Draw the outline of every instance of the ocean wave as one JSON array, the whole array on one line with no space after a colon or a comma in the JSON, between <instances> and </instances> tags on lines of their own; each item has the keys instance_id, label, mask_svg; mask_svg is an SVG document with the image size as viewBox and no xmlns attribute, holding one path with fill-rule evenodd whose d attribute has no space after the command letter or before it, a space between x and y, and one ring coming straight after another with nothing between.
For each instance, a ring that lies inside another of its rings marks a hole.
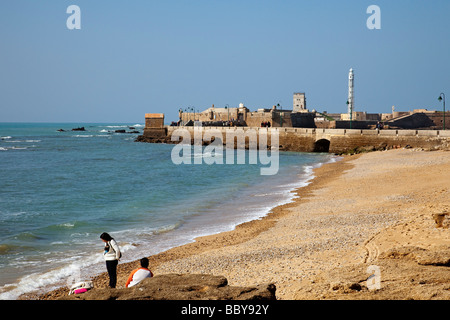
<instances>
[{"instance_id":1,"label":"ocean wave","mask_svg":"<svg viewBox=\"0 0 450 320\"><path fill-rule=\"evenodd\" d=\"M16 147L14 146L10 149L15 150L25 150L29 148L27 147Z\"/></svg>"},{"instance_id":2,"label":"ocean wave","mask_svg":"<svg viewBox=\"0 0 450 320\"><path fill-rule=\"evenodd\" d=\"M17 150L26 150L30 148L34 148L38 146L34 145L30 145L32 146L18 146L4 147L0 147L0 151Z\"/></svg>"},{"instance_id":3,"label":"ocean wave","mask_svg":"<svg viewBox=\"0 0 450 320\"><path fill-rule=\"evenodd\" d=\"M286 193L284 192L272 192L268 193L263 193L251 195L254 197L264 197L278 195L282 195Z\"/></svg>"},{"instance_id":4,"label":"ocean wave","mask_svg":"<svg viewBox=\"0 0 450 320\"><path fill-rule=\"evenodd\" d=\"M10 252L15 250L17 246L5 244L0 244L0 255L6 254L10 253Z\"/></svg>"},{"instance_id":5,"label":"ocean wave","mask_svg":"<svg viewBox=\"0 0 450 320\"><path fill-rule=\"evenodd\" d=\"M111 128L127 128L130 126L126 125L112 125L110 126L106 126L104 127Z\"/></svg>"},{"instance_id":6,"label":"ocean wave","mask_svg":"<svg viewBox=\"0 0 450 320\"><path fill-rule=\"evenodd\" d=\"M57 227L70 228L71 228L75 227L75 223L65 223L57 225Z\"/></svg>"},{"instance_id":7,"label":"ocean wave","mask_svg":"<svg viewBox=\"0 0 450 320\"><path fill-rule=\"evenodd\" d=\"M84 255L70 255L66 257L62 257L58 255L54 258L49 257L45 259L57 267L52 270L42 272L38 272L24 276L15 283L11 284L7 284L0 288L0 300L16 300L23 294L36 291L45 292L61 287L67 287L75 282L81 281L89 279L98 272L99 267L104 260L103 255L98 253L88 253ZM135 244L119 242L120 249L125 255L136 247ZM67 243L56 241L51 244L56 246Z\"/></svg>"},{"instance_id":8,"label":"ocean wave","mask_svg":"<svg viewBox=\"0 0 450 320\"><path fill-rule=\"evenodd\" d=\"M13 237L17 240L24 241L34 241L43 239L42 237L35 234L36 233L28 232L23 232Z\"/></svg>"},{"instance_id":9,"label":"ocean wave","mask_svg":"<svg viewBox=\"0 0 450 320\"><path fill-rule=\"evenodd\" d=\"M41 142L41 140L9 140L9 139L4 142L9 143L32 143Z\"/></svg>"},{"instance_id":10,"label":"ocean wave","mask_svg":"<svg viewBox=\"0 0 450 320\"><path fill-rule=\"evenodd\" d=\"M5 140L13 138L10 136L3 136L1 137L0 138L1 140Z\"/></svg>"},{"instance_id":11,"label":"ocean wave","mask_svg":"<svg viewBox=\"0 0 450 320\"><path fill-rule=\"evenodd\" d=\"M208 158L215 157L215 156L219 157L222 156L218 153L214 155L212 154L214 153L208 152L204 152L202 153L193 153L192 157L195 159L198 158L196 159L203 158Z\"/></svg>"},{"instance_id":12,"label":"ocean wave","mask_svg":"<svg viewBox=\"0 0 450 320\"><path fill-rule=\"evenodd\" d=\"M42 273L34 273L23 277L19 279L18 283L14 284L7 284L0 288L0 300L15 300L21 295L25 293L31 292L45 288L48 290L54 289L62 285L62 286L90 278L90 275L83 274L83 270L89 270L89 267L97 263L100 263L104 258L100 255L90 255L92 256L81 257L75 261L53 270ZM71 257L72 261L75 258Z\"/></svg>"}]
</instances>

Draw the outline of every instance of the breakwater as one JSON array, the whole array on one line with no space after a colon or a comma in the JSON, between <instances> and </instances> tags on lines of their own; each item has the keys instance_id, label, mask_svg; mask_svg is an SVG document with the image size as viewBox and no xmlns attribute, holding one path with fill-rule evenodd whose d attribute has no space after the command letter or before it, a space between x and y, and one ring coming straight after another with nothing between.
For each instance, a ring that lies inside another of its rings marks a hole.
<instances>
[{"instance_id":1,"label":"breakwater","mask_svg":"<svg viewBox=\"0 0 450 320\"><path fill-rule=\"evenodd\" d=\"M164 134L155 134L154 128L145 128L143 135L138 137L137 141L145 142L164 143L179 143L179 140L175 141L171 141L172 134L178 129L183 129L188 130L193 140L195 131L204 135L206 132L211 138L211 131L221 135L222 140L225 145L227 134L233 136L244 135L247 141L252 133L256 132L258 137L263 133L267 134L268 144L270 147L270 139L272 132L278 133L280 150L288 151L307 152L327 152L341 154L360 148L367 150L377 150L406 147L415 148L422 148L428 150L450 150L450 131L440 130L372 130L350 129L330 129L308 128L269 128L247 127L181 127L167 126L158 130Z\"/></svg>"}]
</instances>

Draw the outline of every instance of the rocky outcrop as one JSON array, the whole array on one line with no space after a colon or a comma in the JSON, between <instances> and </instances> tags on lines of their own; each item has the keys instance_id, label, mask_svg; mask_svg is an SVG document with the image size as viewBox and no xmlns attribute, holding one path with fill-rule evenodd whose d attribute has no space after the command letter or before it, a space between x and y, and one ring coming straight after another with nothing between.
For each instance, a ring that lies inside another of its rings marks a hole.
<instances>
[{"instance_id":1,"label":"rocky outcrop","mask_svg":"<svg viewBox=\"0 0 450 320\"><path fill-rule=\"evenodd\" d=\"M79 127L77 128L73 128L72 131L86 131L85 127Z\"/></svg>"},{"instance_id":2,"label":"rocky outcrop","mask_svg":"<svg viewBox=\"0 0 450 320\"><path fill-rule=\"evenodd\" d=\"M135 140L135 142L155 143L177 144L180 142L172 142L170 136L156 137L151 137L143 135L139 135Z\"/></svg>"},{"instance_id":3,"label":"rocky outcrop","mask_svg":"<svg viewBox=\"0 0 450 320\"><path fill-rule=\"evenodd\" d=\"M260 285L252 287L235 287L229 286L226 277L200 274L165 274L146 279L137 285L130 288L114 289L107 288L103 289L92 289L85 293L74 295L67 295L59 298L59 300L275 300L275 285L271 284Z\"/></svg>"},{"instance_id":4,"label":"rocky outcrop","mask_svg":"<svg viewBox=\"0 0 450 320\"><path fill-rule=\"evenodd\" d=\"M450 247L444 245L426 249L414 246L402 246L390 249L381 253L375 262L375 266L380 269L380 289L374 289L370 287L372 276L368 264L360 264L339 268L329 271L320 273L312 279L303 281L294 299L307 299L370 300L450 300L450 279L449 275L450 257Z\"/></svg>"},{"instance_id":5,"label":"rocky outcrop","mask_svg":"<svg viewBox=\"0 0 450 320\"><path fill-rule=\"evenodd\" d=\"M416 262L420 265L441 266L450 266L450 248L444 245L442 246L436 246L433 250L429 250L414 246L406 246L396 247L385 252L380 255L380 259L408 259L412 260Z\"/></svg>"}]
</instances>

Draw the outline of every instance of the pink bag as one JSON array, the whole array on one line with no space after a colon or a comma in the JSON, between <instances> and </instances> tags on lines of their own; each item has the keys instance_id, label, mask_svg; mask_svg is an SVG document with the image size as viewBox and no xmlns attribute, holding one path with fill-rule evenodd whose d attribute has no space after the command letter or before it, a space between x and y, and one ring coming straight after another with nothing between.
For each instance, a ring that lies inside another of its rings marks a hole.
<instances>
[{"instance_id":1,"label":"pink bag","mask_svg":"<svg viewBox=\"0 0 450 320\"><path fill-rule=\"evenodd\" d=\"M85 288L82 288L78 289L74 290L73 294L74 293L75 294L79 294L87 292L87 289Z\"/></svg>"}]
</instances>

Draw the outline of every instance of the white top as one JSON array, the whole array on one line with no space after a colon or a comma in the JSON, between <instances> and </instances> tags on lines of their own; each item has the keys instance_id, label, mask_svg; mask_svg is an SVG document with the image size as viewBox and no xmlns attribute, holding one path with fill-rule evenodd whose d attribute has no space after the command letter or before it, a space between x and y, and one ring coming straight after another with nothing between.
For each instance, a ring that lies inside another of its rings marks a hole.
<instances>
[{"instance_id":1,"label":"white top","mask_svg":"<svg viewBox=\"0 0 450 320\"><path fill-rule=\"evenodd\" d=\"M120 258L120 249L117 243L113 238L112 240L108 242L110 248L108 252L105 251L104 254L104 258L106 261L119 260Z\"/></svg>"},{"instance_id":2,"label":"white top","mask_svg":"<svg viewBox=\"0 0 450 320\"><path fill-rule=\"evenodd\" d=\"M137 284L146 278L148 278L152 277L152 273L147 269L143 268L139 268L132 276L132 279L128 286L129 287L133 286Z\"/></svg>"}]
</instances>

